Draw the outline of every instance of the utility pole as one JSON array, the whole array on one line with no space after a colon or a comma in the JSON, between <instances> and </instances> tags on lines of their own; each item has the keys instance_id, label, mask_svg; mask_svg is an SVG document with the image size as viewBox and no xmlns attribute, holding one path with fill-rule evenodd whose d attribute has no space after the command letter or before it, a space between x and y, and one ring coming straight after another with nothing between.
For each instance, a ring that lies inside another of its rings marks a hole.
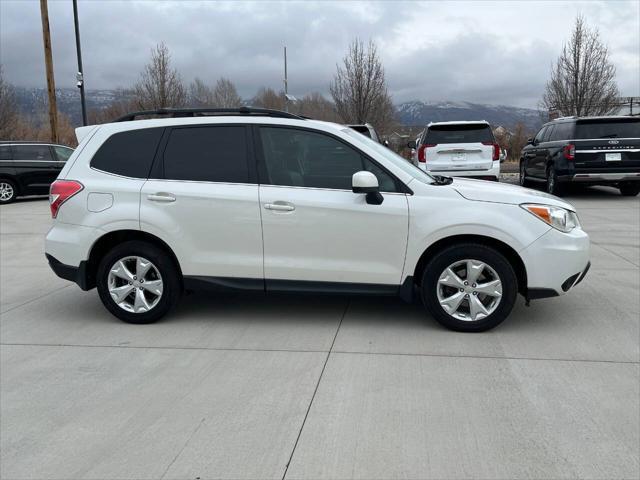
<instances>
[{"instance_id":1,"label":"utility pole","mask_svg":"<svg viewBox=\"0 0 640 480\"><path fill-rule=\"evenodd\" d=\"M83 126L87 126L87 117L85 97L85 93L82 62L80 39L78 16L77 0L73 0L74 21L78 67L77 80L77 86L80 90L82 113L82 118Z\"/></svg>"},{"instance_id":2,"label":"utility pole","mask_svg":"<svg viewBox=\"0 0 640 480\"><path fill-rule=\"evenodd\" d=\"M284 81L285 103L285 111L287 112L289 111L288 106L288 89L287 68L287 61L286 46L284 46Z\"/></svg>"},{"instance_id":3,"label":"utility pole","mask_svg":"<svg viewBox=\"0 0 640 480\"><path fill-rule=\"evenodd\" d=\"M51 141L57 144L58 140L57 115L57 110L55 84L53 69L52 51L50 35L48 12L47 0L40 0L42 26L46 72L49 103L49 116L51 135Z\"/></svg>"}]
</instances>

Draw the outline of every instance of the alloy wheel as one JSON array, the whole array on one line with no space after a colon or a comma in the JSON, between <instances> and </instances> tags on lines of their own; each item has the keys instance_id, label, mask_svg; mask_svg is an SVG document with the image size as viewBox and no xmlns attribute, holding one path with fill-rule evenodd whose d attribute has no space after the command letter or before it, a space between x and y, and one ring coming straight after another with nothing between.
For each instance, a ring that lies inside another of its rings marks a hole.
<instances>
[{"instance_id":1,"label":"alloy wheel","mask_svg":"<svg viewBox=\"0 0 640 480\"><path fill-rule=\"evenodd\" d=\"M497 308L502 298L502 281L494 269L482 261L471 259L466 259L455 262L445 269L439 277L437 285L437 298L443 310L451 316L459 320L472 322L481 320L492 314Z\"/></svg>"},{"instance_id":2,"label":"alloy wheel","mask_svg":"<svg viewBox=\"0 0 640 480\"><path fill-rule=\"evenodd\" d=\"M13 198L14 194L14 190L13 186L9 183L5 182L0 182L0 201L4 202L8 202L9 201Z\"/></svg>"},{"instance_id":3,"label":"alloy wheel","mask_svg":"<svg viewBox=\"0 0 640 480\"><path fill-rule=\"evenodd\" d=\"M163 291L163 281L159 271L153 263L143 257L135 256L129 256L116 261L109 270L108 277L108 289L112 299L119 307L128 312L135 313L144 313L154 308L160 301Z\"/></svg>"}]
</instances>

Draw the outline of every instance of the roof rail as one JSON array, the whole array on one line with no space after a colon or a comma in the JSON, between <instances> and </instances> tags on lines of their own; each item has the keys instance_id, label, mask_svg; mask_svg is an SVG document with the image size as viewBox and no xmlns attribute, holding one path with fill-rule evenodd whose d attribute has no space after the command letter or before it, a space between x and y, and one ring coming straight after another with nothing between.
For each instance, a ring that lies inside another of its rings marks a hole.
<instances>
[{"instance_id":1,"label":"roof rail","mask_svg":"<svg viewBox=\"0 0 640 480\"><path fill-rule=\"evenodd\" d=\"M136 117L164 115L174 118L179 117L190 117L216 115L233 115L266 116L295 119L304 119L304 117L278 110L258 108L242 107L237 108L187 108L183 109L165 108L161 109L132 112L113 121L115 122L134 121Z\"/></svg>"}]
</instances>

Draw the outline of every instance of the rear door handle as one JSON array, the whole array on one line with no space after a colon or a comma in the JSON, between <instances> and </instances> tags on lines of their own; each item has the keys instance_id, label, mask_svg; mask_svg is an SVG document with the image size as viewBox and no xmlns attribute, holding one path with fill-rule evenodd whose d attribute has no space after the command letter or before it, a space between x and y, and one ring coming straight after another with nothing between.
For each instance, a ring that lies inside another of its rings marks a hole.
<instances>
[{"instance_id":1,"label":"rear door handle","mask_svg":"<svg viewBox=\"0 0 640 480\"><path fill-rule=\"evenodd\" d=\"M176 197L169 193L161 192L159 192L155 194L149 194L147 197L148 200L156 202L168 203L176 201Z\"/></svg>"},{"instance_id":2,"label":"rear door handle","mask_svg":"<svg viewBox=\"0 0 640 480\"><path fill-rule=\"evenodd\" d=\"M264 208L268 210L281 211L293 211L295 210L295 206L291 204L284 202L275 202L273 203L268 203L264 205Z\"/></svg>"}]
</instances>

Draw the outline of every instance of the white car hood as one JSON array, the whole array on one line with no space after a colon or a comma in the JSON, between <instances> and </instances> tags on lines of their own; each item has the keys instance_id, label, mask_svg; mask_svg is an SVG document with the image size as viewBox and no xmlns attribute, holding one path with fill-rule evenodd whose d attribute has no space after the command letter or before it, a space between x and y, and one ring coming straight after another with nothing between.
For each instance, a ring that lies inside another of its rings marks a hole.
<instances>
[{"instance_id":1,"label":"white car hood","mask_svg":"<svg viewBox=\"0 0 640 480\"><path fill-rule=\"evenodd\" d=\"M470 179L463 179L457 176L451 186L462 196L469 200L487 202L512 204L516 205L526 203L535 203L556 206L575 211L573 206L557 197L543 192L510 184Z\"/></svg>"}]
</instances>

